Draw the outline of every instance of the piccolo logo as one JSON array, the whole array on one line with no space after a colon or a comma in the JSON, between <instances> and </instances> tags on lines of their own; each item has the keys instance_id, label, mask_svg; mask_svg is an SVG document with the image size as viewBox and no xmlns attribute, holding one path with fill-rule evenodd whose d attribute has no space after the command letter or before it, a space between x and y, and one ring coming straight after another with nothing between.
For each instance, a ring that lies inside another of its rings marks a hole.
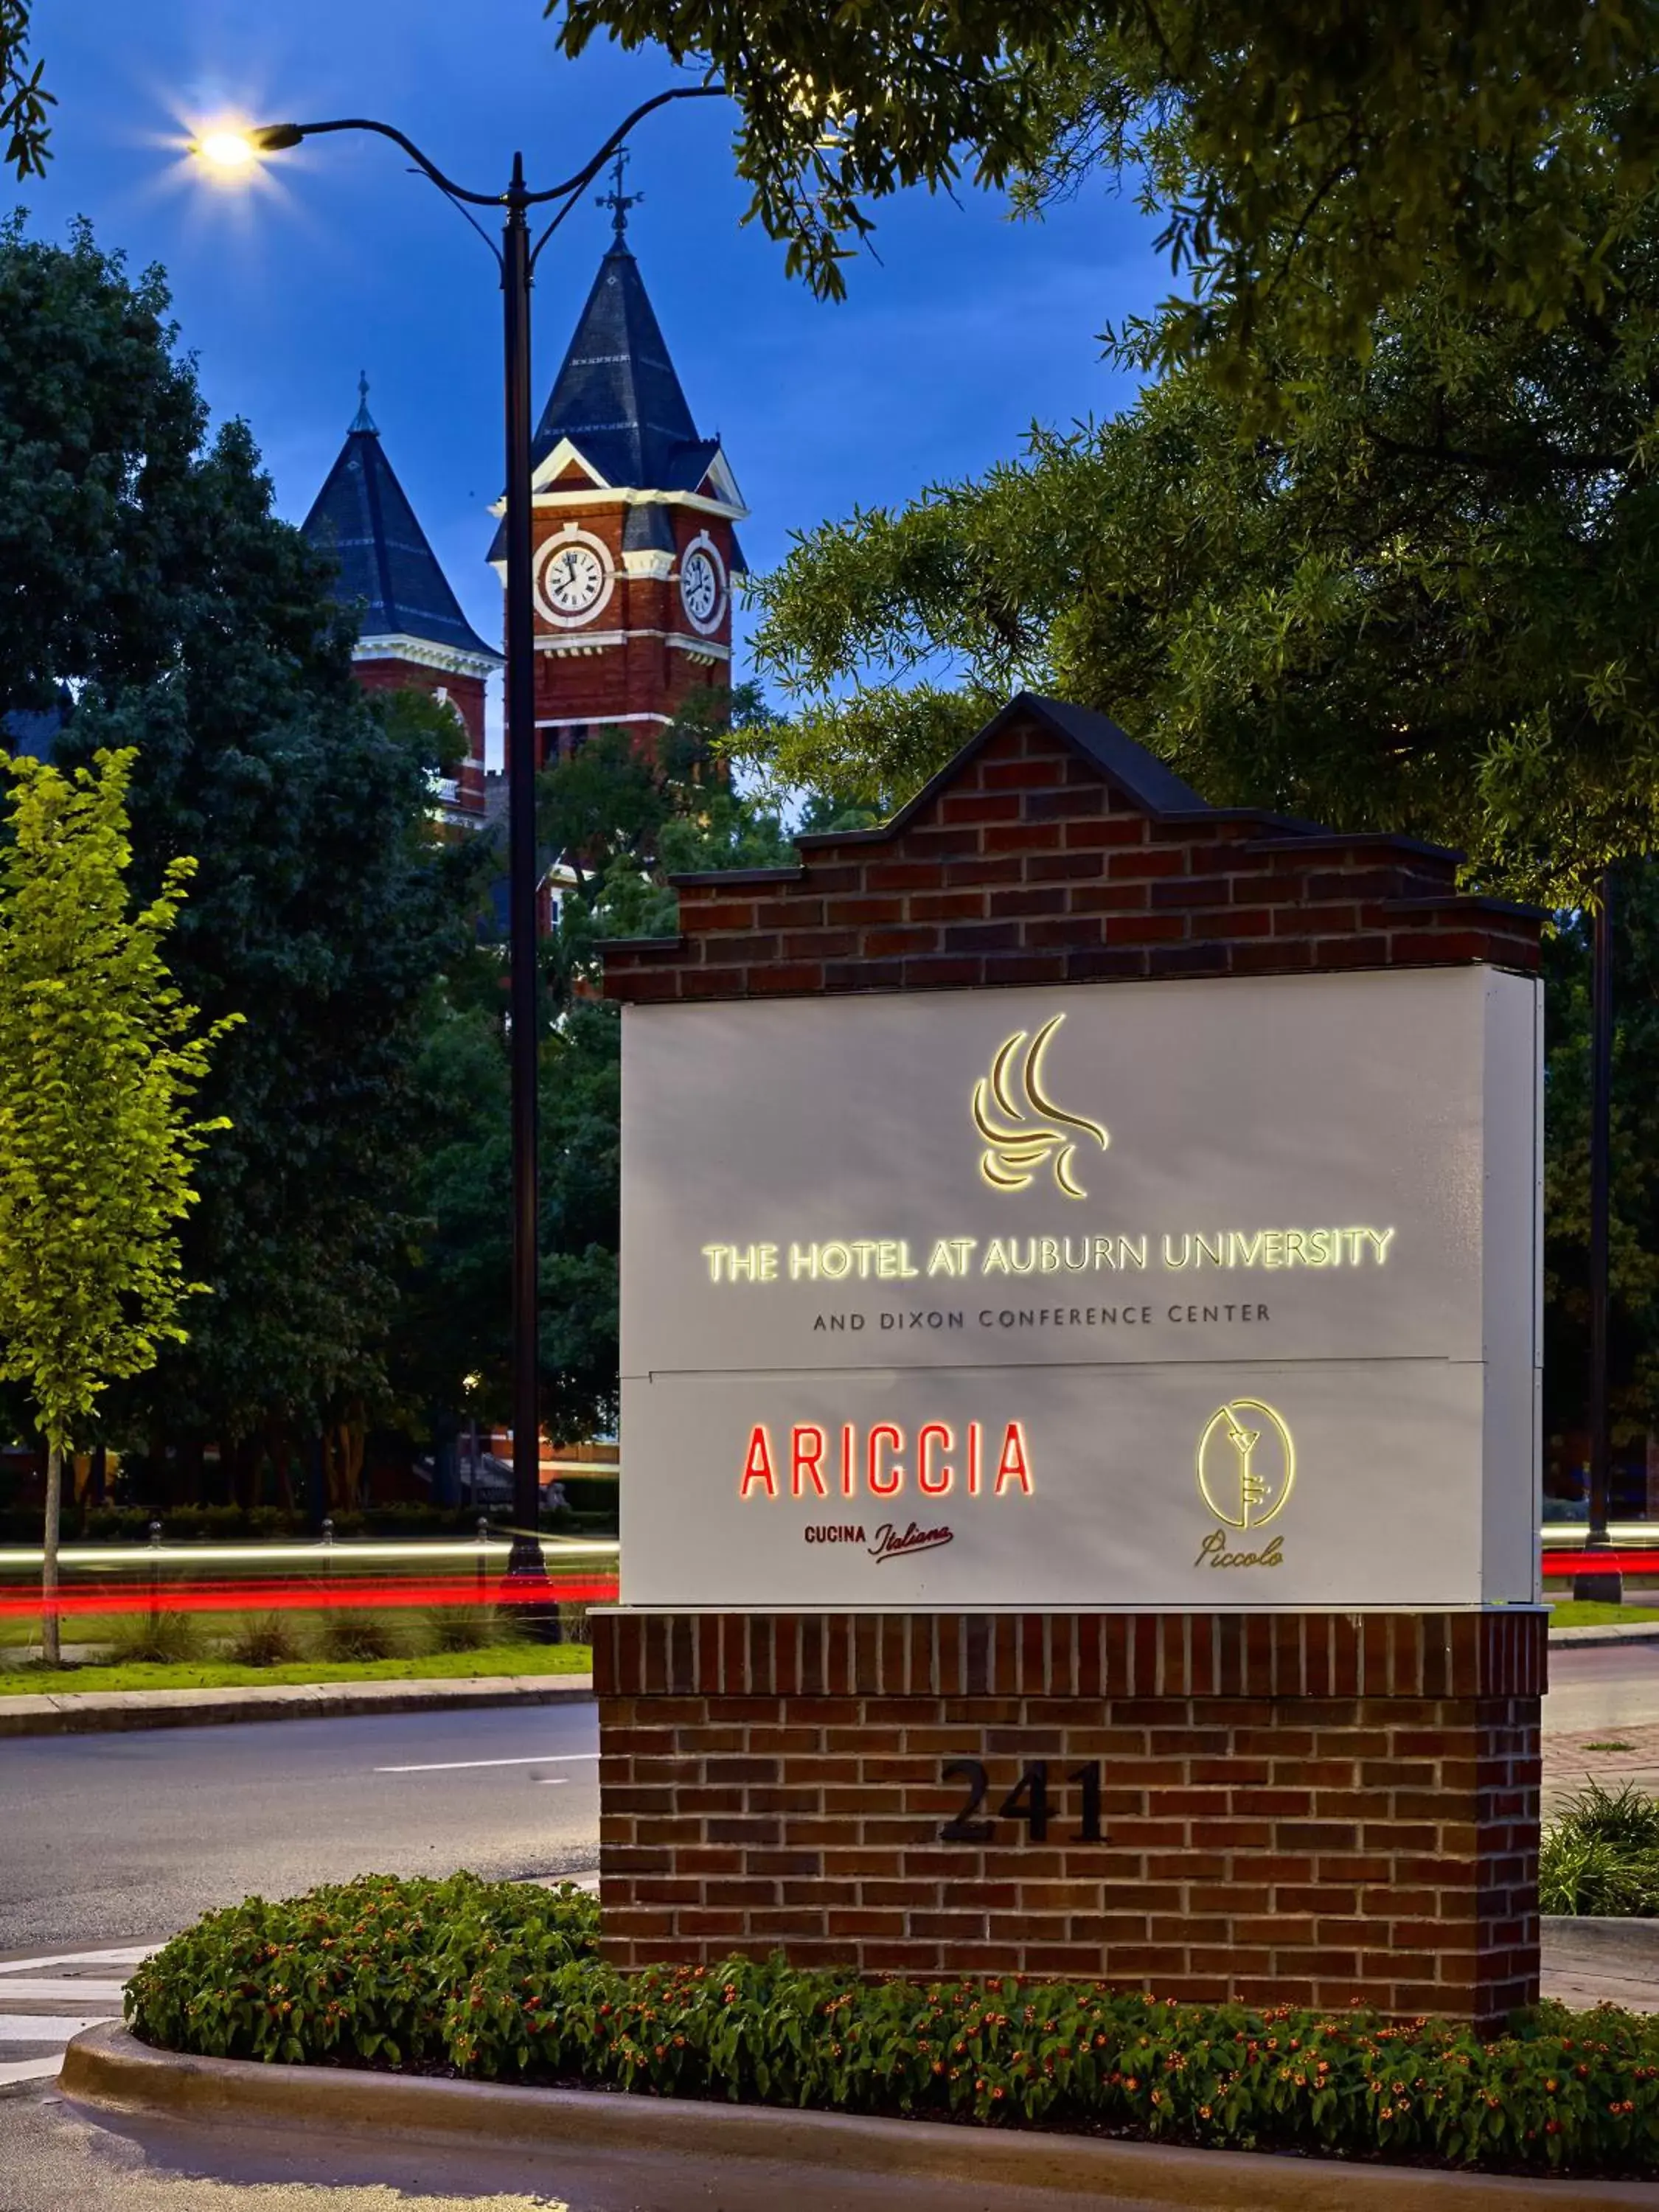
<instances>
[{"instance_id":1,"label":"piccolo logo","mask_svg":"<svg viewBox=\"0 0 1659 2212\"><path fill-rule=\"evenodd\" d=\"M1271 1406L1251 1398L1237 1398L1218 1407L1210 1417L1200 1437L1196 1456L1197 1483L1202 1498L1220 1522L1242 1531L1259 1528L1275 1519L1289 1498L1295 1478L1295 1453L1291 1431L1282 1416Z\"/></svg>"},{"instance_id":2,"label":"piccolo logo","mask_svg":"<svg viewBox=\"0 0 1659 2212\"><path fill-rule=\"evenodd\" d=\"M1010 1192L1027 1188L1043 1164L1051 1164L1057 1187L1069 1199L1082 1200L1087 1194L1075 1176L1075 1160L1080 1139L1092 1139L1104 1152L1109 1142L1107 1128L1091 1119L1071 1114L1055 1105L1047 1093L1044 1059L1048 1045L1066 1018L1063 1013L1054 1016L1032 1036L1022 1030L1007 1037L997 1049L988 1075L979 1079L972 1093L972 1121L985 1146L979 1163L981 1177L992 1188Z\"/></svg>"}]
</instances>

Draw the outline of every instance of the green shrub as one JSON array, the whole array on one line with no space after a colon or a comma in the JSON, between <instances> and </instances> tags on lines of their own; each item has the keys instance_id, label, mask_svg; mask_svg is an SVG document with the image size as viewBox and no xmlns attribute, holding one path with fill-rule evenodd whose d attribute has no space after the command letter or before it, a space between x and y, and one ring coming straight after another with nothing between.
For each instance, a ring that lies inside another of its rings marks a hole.
<instances>
[{"instance_id":1,"label":"green shrub","mask_svg":"<svg viewBox=\"0 0 1659 2212\"><path fill-rule=\"evenodd\" d=\"M1109 2130L1212 2147L1309 2151L1521 2168L1651 2173L1659 2161L1659 2021L1604 2009L1582 2016L1547 2005L1492 2041L1446 2022L1389 2023L1372 2014L1179 2004L1097 1986L1018 1981L866 1984L837 1972L734 1960L713 1967L656 1967L627 1976L597 1959L598 1908L589 1897L457 1876L443 1883L373 1877L276 1905L255 1899L203 1920L142 1966L127 1987L127 2017L143 2040L185 2052L263 2060L451 2065L464 2074L812 2108Z\"/></svg>"},{"instance_id":2,"label":"green shrub","mask_svg":"<svg viewBox=\"0 0 1659 2212\"><path fill-rule=\"evenodd\" d=\"M1641 1917L1659 1914L1659 1802L1628 1784L1613 1794L1591 1779L1584 1790L1566 1802L1541 1839L1540 1863L1540 1902L1542 1913L1559 1916Z\"/></svg>"},{"instance_id":3,"label":"green shrub","mask_svg":"<svg viewBox=\"0 0 1659 2212\"><path fill-rule=\"evenodd\" d=\"M488 1648L505 1640L505 1631L495 1608L483 1605L433 1607L424 1617L426 1647L435 1653L467 1652Z\"/></svg>"},{"instance_id":4,"label":"green shrub","mask_svg":"<svg viewBox=\"0 0 1659 2212\"><path fill-rule=\"evenodd\" d=\"M228 1645L225 1656L234 1663L256 1668L294 1663L301 1656L300 1643L291 1620L284 1613L275 1613L247 1617L238 1626Z\"/></svg>"},{"instance_id":5,"label":"green shrub","mask_svg":"<svg viewBox=\"0 0 1659 2212\"><path fill-rule=\"evenodd\" d=\"M108 1631L109 1662L116 1665L185 1663L201 1657L204 1639L194 1615L165 1609L114 1618Z\"/></svg>"},{"instance_id":6,"label":"green shrub","mask_svg":"<svg viewBox=\"0 0 1659 2212\"><path fill-rule=\"evenodd\" d=\"M386 1660L404 1656L408 1642L405 1624L387 1615L361 1608L352 1607L319 1613L316 1617L315 1634L318 1656L326 1662L355 1663Z\"/></svg>"}]
</instances>

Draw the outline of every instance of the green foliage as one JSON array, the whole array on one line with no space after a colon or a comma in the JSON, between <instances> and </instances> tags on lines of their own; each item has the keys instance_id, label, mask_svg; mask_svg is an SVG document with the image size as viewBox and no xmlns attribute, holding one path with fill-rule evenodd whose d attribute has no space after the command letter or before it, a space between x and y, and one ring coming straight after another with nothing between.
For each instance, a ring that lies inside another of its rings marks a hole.
<instances>
[{"instance_id":1,"label":"green foliage","mask_svg":"<svg viewBox=\"0 0 1659 2212\"><path fill-rule=\"evenodd\" d=\"M751 689L705 695L689 702L670 724L643 735L637 727L606 726L597 730L576 752L544 770L538 784L538 836L574 875L574 897L566 902L555 954L555 980L568 992L572 979L590 970L594 938L672 933L677 926L677 900L670 879L677 874L794 864L796 857L776 805L735 787L726 763L770 727L771 719Z\"/></svg>"},{"instance_id":2,"label":"green foliage","mask_svg":"<svg viewBox=\"0 0 1659 2212\"><path fill-rule=\"evenodd\" d=\"M131 910L126 792L134 755L115 751L70 777L27 757L10 761L10 839L0 854L0 1375L26 1383L49 1443L61 1454L86 1425L109 1382L149 1368L162 1341L184 1341L180 1310L196 1289L181 1265L179 1226L197 1198L192 1179L208 1137L223 1121L188 1119L188 1103L209 1073L209 1048L240 1018L225 1014L204 1030L169 975L161 947L176 924L194 863L182 856L167 862L156 896L137 912Z\"/></svg>"},{"instance_id":3,"label":"green foliage","mask_svg":"<svg viewBox=\"0 0 1659 2212\"><path fill-rule=\"evenodd\" d=\"M1387 2023L1365 2014L1163 2002L1139 1993L1033 1980L866 1983L833 1970L795 1971L781 1959L618 1972L597 1959L598 1909L590 1899L459 1876L443 1884L374 1878L278 1905L252 1899L173 1939L128 1984L127 2019L143 2040L198 2055L271 2061L443 2065L483 2080L522 2078L794 2107L1128 2132L1168 2142L1550 2170L1651 2172L1659 2144L1659 2022L1607 2009L1584 2016L1549 2006L1496 2040L1441 2022Z\"/></svg>"},{"instance_id":4,"label":"green foliage","mask_svg":"<svg viewBox=\"0 0 1659 2212\"><path fill-rule=\"evenodd\" d=\"M1607 296L1582 289L1545 323L1497 287L1471 303L1449 248L1369 331L1364 356L1322 357L1277 310L1255 332L1250 382L1295 400L1270 431L1255 405L1189 368L1169 371L1119 418L1063 434L1036 429L1023 458L892 512L862 513L805 536L761 591L757 658L801 709L786 731L754 732L748 747L781 778L810 776L890 804L941 761L990 700L1022 684L1109 711L1216 804L1263 805L1345 828L1407 830L1466 849L1482 884L1560 907L1578 903L1607 859L1659 847L1659 191L1624 170L1579 178L1576 222L1596 248ZM1603 119L1616 135L1635 127L1646 93ZM1143 366L1171 343L1161 327L1139 341Z\"/></svg>"},{"instance_id":5,"label":"green foliage","mask_svg":"<svg viewBox=\"0 0 1659 2212\"><path fill-rule=\"evenodd\" d=\"M1548 326L1576 295L1599 304L1615 287L1603 258L1606 236L1578 222L1580 196L1610 176L1651 177L1655 137L1653 60L1659 24L1651 0L1620 0L1588 12L1575 0L1425 0L1404 27L1396 9L1292 0L1267 9L1245 0L884 0L829 12L778 0L547 0L570 54L603 31L630 48L657 40L673 59L719 75L738 102L737 168L753 191L749 214L788 246L787 266L827 295L844 290L843 260L872 227L865 204L916 183L949 190L964 171L982 185L1012 185L1033 209L1092 181L1137 178L1167 222L1161 242L1192 289L1164 327L1172 351L1212 349L1236 364L1269 311L1331 359L1363 349L1371 314L1445 256L1463 306L1494 298ZM1637 102L1629 130L1610 129L1590 102L1622 88Z\"/></svg>"},{"instance_id":6,"label":"green foliage","mask_svg":"<svg viewBox=\"0 0 1659 2212\"><path fill-rule=\"evenodd\" d=\"M15 1694L90 1695L131 1690L232 1687L279 1687L327 1682L470 1680L548 1674L583 1674L590 1671L593 1655L587 1646L512 1641L483 1653L432 1654L356 1662L331 1662L313 1658L253 1666L211 1656L185 1663L118 1666L88 1662L70 1668L34 1663L0 1665L0 1697Z\"/></svg>"},{"instance_id":7,"label":"green foliage","mask_svg":"<svg viewBox=\"0 0 1659 2212\"><path fill-rule=\"evenodd\" d=\"M485 1882L463 1873L441 1881L370 1875L276 1904L255 1898L207 1917L147 1960L129 1984L126 2010L137 2033L161 2047L284 2061L325 2055L415 2065L444 2055L447 2014L469 1986L478 1958L508 1956L526 1972L546 1974L593 1953L597 1936L597 1903L568 1887L551 1892L526 1885Z\"/></svg>"},{"instance_id":8,"label":"green foliage","mask_svg":"<svg viewBox=\"0 0 1659 2212\"><path fill-rule=\"evenodd\" d=\"M428 1152L415 1192L425 1218L416 1239L396 1352L398 1379L410 1400L504 1416L510 1399L510 1138L507 1043L497 1011L456 1006L447 995L427 1032L422 1076L427 1097L442 1114L442 1139ZM583 998L572 1002L544 1038L539 1049L540 1364L544 1421L558 1443L576 1441L611 1425L617 1405L617 1259L619 1235L620 1030L617 1007Z\"/></svg>"},{"instance_id":9,"label":"green foliage","mask_svg":"<svg viewBox=\"0 0 1659 2212\"><path fill-rule=\"evenodd\" d=\"M1659 1425L1659 871L1650 860L1618 871L1613 900L1614 1039L1612 1164L1611 1308L1609 1340L1610 1402L1616 1439L1638 1443ZM1583 1428L1589 1370L1588 1273L1591 924L1586 915L1563 915L1545 946L1546 1082L1545 1216L1546 1219L1546 1430L1552 1437Z\"/></svg>"},{"instance_id":10,"label":"green foliage","mask_svg":"<svg viewBox=\"0 0 1659 2212\"><path fill-rule=\"evenodd\" d=\"M0 0L0 131L6 138L4 159L19 181L46 172L48 110L56 99L43 85L44 64L28 64L31 0Z\"/></svg>"},{"instance_id":11,"label":"green foliage","mask_svg":"<svg viewBox=\"0 0 1659 2212\"><path fill-rule=\"evenodd\" d=\"M110 1626L107 1663L116 1667L185 1664L201 1656L204 1644L199 1625L194 1614L175 1611L162 1610L118 1617Z\"/></svg>"},{"instance_id":12,"label":"green foliage","mask_svg":"<svg viewBox=\"0 0 1659 2212\"><path fill-rule=\"evenodd\" d=\"M435 1652L461 1652L484 1650L505 1641L507 1628L495 1607L485 1605L473 1607L448 1605L432 1608L424 1618L422 1628L427 1648Z\"/></svg>"},{"instance_id":13,"label":"green foliage","mask_svg":"<svg viewBox=\"0 0 1659 2212\"><path fill-rule=\"evenodd\" d=\"M318 1656L325 1662L355 1663L396 1659L408 1651L410 1638L405 1622L392 1615L354 1607L319 1613L314 1622L314 1642Z\"/></svg>"},{"instance_id":14,"label":"green foliage","mask_svg":"<svg viewBox=\"0 0 1659 2212\"><path fill-rule=\"evenodd\" d=\"M1573 1916L1650 1917L1659 1915L1659 1802L1627 1783L1613 1794L1593 1780L1565 1803L1542 1837L1540 1862L1540 1909L1546 1914Z\"/></svg>"},{"instance_id":15,"label":"green foliage","mask_svg":"<svg viewBox=\"0 0 1659 2212\"><path fill-rule=\"evenodd\" d=\"M174 351L168 292L158 269L131 281L122 256L102 254L84 221L73 226L67 250L25 237L21 213L0 223L0 599L8 611L0 631L0 709L50 705L58 683L150 681L173 665L182 609L213 585L213 471L201 458L208 417L190 363ZM0 69L3 69L7 0L0 0Z\"/></svg>"},{"instance_id":16,"label":"green foliage","mask_svg":"<svg viewBox=\"0 0 1659 2212\"><path fill-rule=\"evenodd\" d=\"M226 1647L225 1656L234 1664L261 1668L291 1664L300 1656L299 1641L289 1616L280 1612L247 1616L238 1624Z\"/></svg>"},{"instance_id":17,"label":"green foliage","mask_svg":"<svg viewBox=\"0 0 1659 2212\"><path fill-rule=\"evenodd\" d=\"M413 1224L412 1188L432 1125L416 1075L428 1006L441 972L469 943L486 852L439 842L431 818L431 781L454 756L456 720L422 697L364 698L351 676L352 618L330 596L330 564L271 512L271 490L245 425L229 423L210 445L191 364L177 353L160 271L135 284L80 225L67 251L26 240L15 223L0 234L0 597L13 612L0 636L0 708L46 703L70 682L82 687L58 757L84 761L100 745L137 749L131 796L135 878L143 896L159 895L173 854L196 853L201 862L171 950L179 988L210 1018L256 1006L259 1015L216 1055L202 1103L233 1127L203 1165L183 1264L204 1285L189 1344L170 1346L147 1381L117 1393L109 1418L132 1443L292 1436L390 1405L386 1348Z\"/></svg>"}]
</instances>

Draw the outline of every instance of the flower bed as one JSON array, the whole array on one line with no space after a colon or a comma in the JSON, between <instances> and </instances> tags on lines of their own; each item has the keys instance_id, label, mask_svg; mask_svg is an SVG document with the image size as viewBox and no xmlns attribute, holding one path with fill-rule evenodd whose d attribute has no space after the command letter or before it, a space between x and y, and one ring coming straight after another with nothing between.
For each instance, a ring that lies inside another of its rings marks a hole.
<instances>
[{"instance_id":1,"label":"flower bed","mask_svg":"<svg viewBox=\"0 0 1659 2212\"><path fill-rule=\"evenodd\" d=\"M835 1972L793 1970L781 1959L622 1975L597 1959L598 1905L590 1897L459 1875L441 1882L372 1877L280 1904L255 1899L210 1916L156 1953L127 1985L129 2024L149 2045L210 2057L451 2071L473 2078L562 2084L855 2112L1069 2128L1218 2148L1291 2150L1522 2169L1644 2174L1659 2172L1659 2021L1606 2009L1583 2015L1546 2006L1496 2041L1442 2022L1387 2023L1373 2015L1186 2004L1088 1985L1023 1981L865 1984Z\"/></svg>"}]
</instances>

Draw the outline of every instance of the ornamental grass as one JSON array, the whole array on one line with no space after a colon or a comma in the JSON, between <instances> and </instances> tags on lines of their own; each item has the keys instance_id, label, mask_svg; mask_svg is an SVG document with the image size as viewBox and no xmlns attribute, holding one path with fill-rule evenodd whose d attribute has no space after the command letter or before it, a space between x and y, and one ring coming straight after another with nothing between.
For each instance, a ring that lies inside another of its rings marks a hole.
<instances>
[{"instance_id":1,"label":"ornamental grass","mask_svg":"<svg viewBox=\"0 0 1659 2212\"><path fill-rule=\"evenodd\" d=\"M1659 2022L1606 2008L1584 2015L1543 2006L1493 2039L1443 2021L1389 2022L1370 2014L1182 2003L1096 1985L1014 1979L863 1982L836 1971L792 1969L781 1957L622 1973L597 1958L598 1906L589 1896L459 1875L440 1881L372 1876L278 1904L255 1899L208 1917L141 1966L126 1989L129 2025L147 2044L208 2057L441 2071L478 2080L567 2085L860 2113L1064 2129L1205 2146L1528 2170L1648 2175L1659 2170Z\"/></svg>"}]
</instances>

